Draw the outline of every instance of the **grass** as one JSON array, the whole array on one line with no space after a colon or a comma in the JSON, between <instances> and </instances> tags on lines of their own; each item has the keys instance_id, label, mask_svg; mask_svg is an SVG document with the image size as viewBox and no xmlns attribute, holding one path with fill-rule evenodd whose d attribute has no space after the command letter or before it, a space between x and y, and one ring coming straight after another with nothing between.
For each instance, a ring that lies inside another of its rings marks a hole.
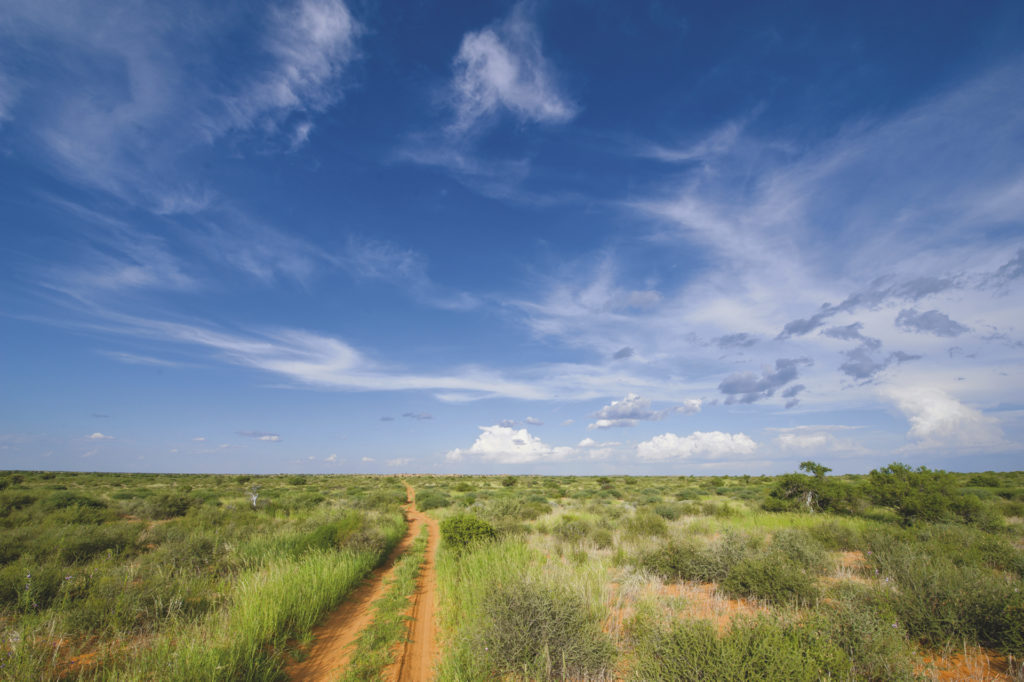
<instances>
[{"instance_id":1,"label":"grass","mask_svg":"<svg viewBox=\"0 0 1024 682\"><path fill-rule=\"evenodd\" d=\"M942 477L958 507L934 521L899 513L883 499L869 500L870 476L829 477L829 485L848 486L840 512L765 511L778 477L573 477L516 476L510 486L500 476L415 477L418 496L449 531L437 558L442 679L809 679L904 680L941 652L982 645L994 655L1024 655L1024 472ZM384 477L182 476L0 472L0 679L278 679L288 642L303 639L321 614L334 606L401 535L404 491L398 479ZM389 589L387 616L365 636L366 653L349 675L373 680L401 632L408 579ZM71 666L73 656L91 654L89 665Z\"/></svg>"}]
</instances>

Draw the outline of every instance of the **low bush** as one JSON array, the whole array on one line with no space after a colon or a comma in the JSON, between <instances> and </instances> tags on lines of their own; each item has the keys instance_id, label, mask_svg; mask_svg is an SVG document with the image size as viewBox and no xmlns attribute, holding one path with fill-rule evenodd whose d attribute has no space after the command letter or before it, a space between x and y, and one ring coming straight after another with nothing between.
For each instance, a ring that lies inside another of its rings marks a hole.
<instances>
[{"instance_id":1,"label":"low bush","mask_svg":"<svg viewBox=\"0 0 1024 682\"><path fill-rule=\"evenodd\" d=\"M441 534L443 542L446 547L455 551L460 551L478 542L497 539L497 532L493 526L480 518L467 514L459 514L443 520L440 525Z\"/></svg>"},{"instance_id":2,"label":"low bush","mask_svg":"<svg viewBox=\"0 0 1024 682\"><path fill-rule=\"evenodd\" d=\"M567 586L527 577L512 582L495 584L488 590L483 603L484 618L478 636L482 645L480 652L497 678L503 676L524 677L528 679L579 679L597 676L607 671L615 655L615 648L604 633L589 604L577 593Z\"/></svg>"},{"instance_id":3,"label":"low bush","mask_svg":"<svg viewBox=\"0 0 1024 682\"><path fill-rule=\"evenodd\" d=\"M719 635L713 623L705 620L679 620L666 627L653 622L653 616L641 613L630 624L629 629L634 645L635 661L630 678L637 680L721 681L725 682L755 680L786 682L797 681L816 682L823 679L848 679L852 665L846 652L825 633L770 617L738 618L724 634Z\"/></svg>"},{"instance_id":4,"label":"low bush","mask_svg":"<svg viewBox=\"0 0 1024 682\"><path fill-rule=\"evenodd\" d=\"M668 528L665 519L650 511L639 511L632 516L626 519L624 527L627 533L637 536L658 536L663 537L668 534Z\"/></svg>"},{"instance_id":5,"label":"low bush","mask_svg":"<svg viewBox=\"0 0 1024 682\"><path fill-rule=\"evenodd\" d=\"M797 563L778 552L770 551L746 557L730 569L720 584L722 590L733 596L754 597L778 604L808 604L817 599L818 592L813 579Z\"/></svg>"},{"instance_id":6,"label":"low bush","mask_svg":"<svg viewBox=\"0 0 1024 682\"><path fill-rule=\"evenodd\" d=\"M444 508L452 505L452 499L445 493L438 491L426 491L417 495L416 502L417 509L421 511L426 511L431 509Z\"/></svg>"}]
</instances>

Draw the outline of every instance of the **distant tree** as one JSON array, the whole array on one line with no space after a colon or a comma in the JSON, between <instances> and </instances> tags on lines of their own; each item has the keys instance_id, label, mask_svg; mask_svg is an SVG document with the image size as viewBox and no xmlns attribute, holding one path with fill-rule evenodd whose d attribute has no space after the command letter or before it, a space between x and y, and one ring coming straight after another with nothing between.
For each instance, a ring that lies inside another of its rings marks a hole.
<instances>
[{"instance_id":1,"label":"distant tree","mask_svg":"<svg viewBox=\"0 0 1024 682\"><path fill-rule=\"evenodd\" d=\"M825 475L832 469L812 461L805 461L798 467L807 474L796 473L779 476L765 503L765 509L772 511L802 510L812 512L831 510L836 511L849 511L854 501L855 496L850 486L844 482L832 479Z\"/></svg>"},{"instance_id":2,"label":"distant tree","mask_svg":"<svg viewBox=\"0 0 1024 682\"><path fill-rule=\"evenodd\" d=\"M886 467L871 471L868 480L868 492L874 503L894 509L905 523L917 520L938 521L948 517L953 513L954 504L960 501L961 495L951 474L941 470L931 470L923 466L913 469L901 463L894 463Z\"/></svg>"}]
</instances>

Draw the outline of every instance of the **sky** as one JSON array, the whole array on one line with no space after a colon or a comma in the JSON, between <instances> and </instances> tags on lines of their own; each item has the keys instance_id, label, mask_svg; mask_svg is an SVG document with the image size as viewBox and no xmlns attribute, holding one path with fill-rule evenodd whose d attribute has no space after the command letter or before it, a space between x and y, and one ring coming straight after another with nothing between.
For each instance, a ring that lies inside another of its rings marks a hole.
<instances>
[{"instance_id":1,"label":"sky","mask_svg":"<svg viewBox=\"0 0 1024 682\"><path fill-rule=\"evenodd\" d=\"M284 0L279 2L4 0L0 31L0 469L192 472L649 474L771 474L791 471L808 458L842 473L862 473L895 461L959 471L1024 469L1024 4L1017 2L789 3L693 2Z\"/></svg>"}]
</instances>

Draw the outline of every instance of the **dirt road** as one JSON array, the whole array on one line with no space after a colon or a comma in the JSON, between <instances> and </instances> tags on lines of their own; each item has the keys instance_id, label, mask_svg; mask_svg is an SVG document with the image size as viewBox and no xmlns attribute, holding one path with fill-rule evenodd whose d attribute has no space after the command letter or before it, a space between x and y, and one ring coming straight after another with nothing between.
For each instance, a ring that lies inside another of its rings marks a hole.
<instances>
[{"instance_id":1,"label":"dirt road","mask_svg":"<svg viewBox=\"0 0 1024 682\"><path fill-rule=\"evenodd\" d=\"M439 538L439 523L422 512L415 511L415 493L412 487L406 484L409 497L412 503L410 514L428 527L428 542L424 563L418 578L417 589L412 599L410 632L398 660L385 672L384 679L402 682L422 682L432 679L432 669L438 657L439 652L436 635L435 614L437 591L435 569L434 565Z\"/></svg>"},{"instance_id":2,"label":"dirt road","mask_svg":"<svg viewBox=\"0 0 1024 682\"><path fill-rule=\"evenodd\" d=\"M343 674L355 649L358 636L372 621L374 611L371 605L385 594L385 583L392 573L395 561L408 549L424 524L428 526L428 541L425 562L418 579L417 590L412 600L411 638L405 642L398 659L385 673L385 679L407 681L431 680L431 670L438 654L434 621L434 609L436 602L436 582L434 574L434 560L439 539L438 523L415 509L415 490L406 483L408 504L405 511L409 526L406 534L382 566L374 570L352 594L314 630L314 645L307 658L287 667L285 672L292 681L334 682Z\"/></svg>"}]
</instances>

